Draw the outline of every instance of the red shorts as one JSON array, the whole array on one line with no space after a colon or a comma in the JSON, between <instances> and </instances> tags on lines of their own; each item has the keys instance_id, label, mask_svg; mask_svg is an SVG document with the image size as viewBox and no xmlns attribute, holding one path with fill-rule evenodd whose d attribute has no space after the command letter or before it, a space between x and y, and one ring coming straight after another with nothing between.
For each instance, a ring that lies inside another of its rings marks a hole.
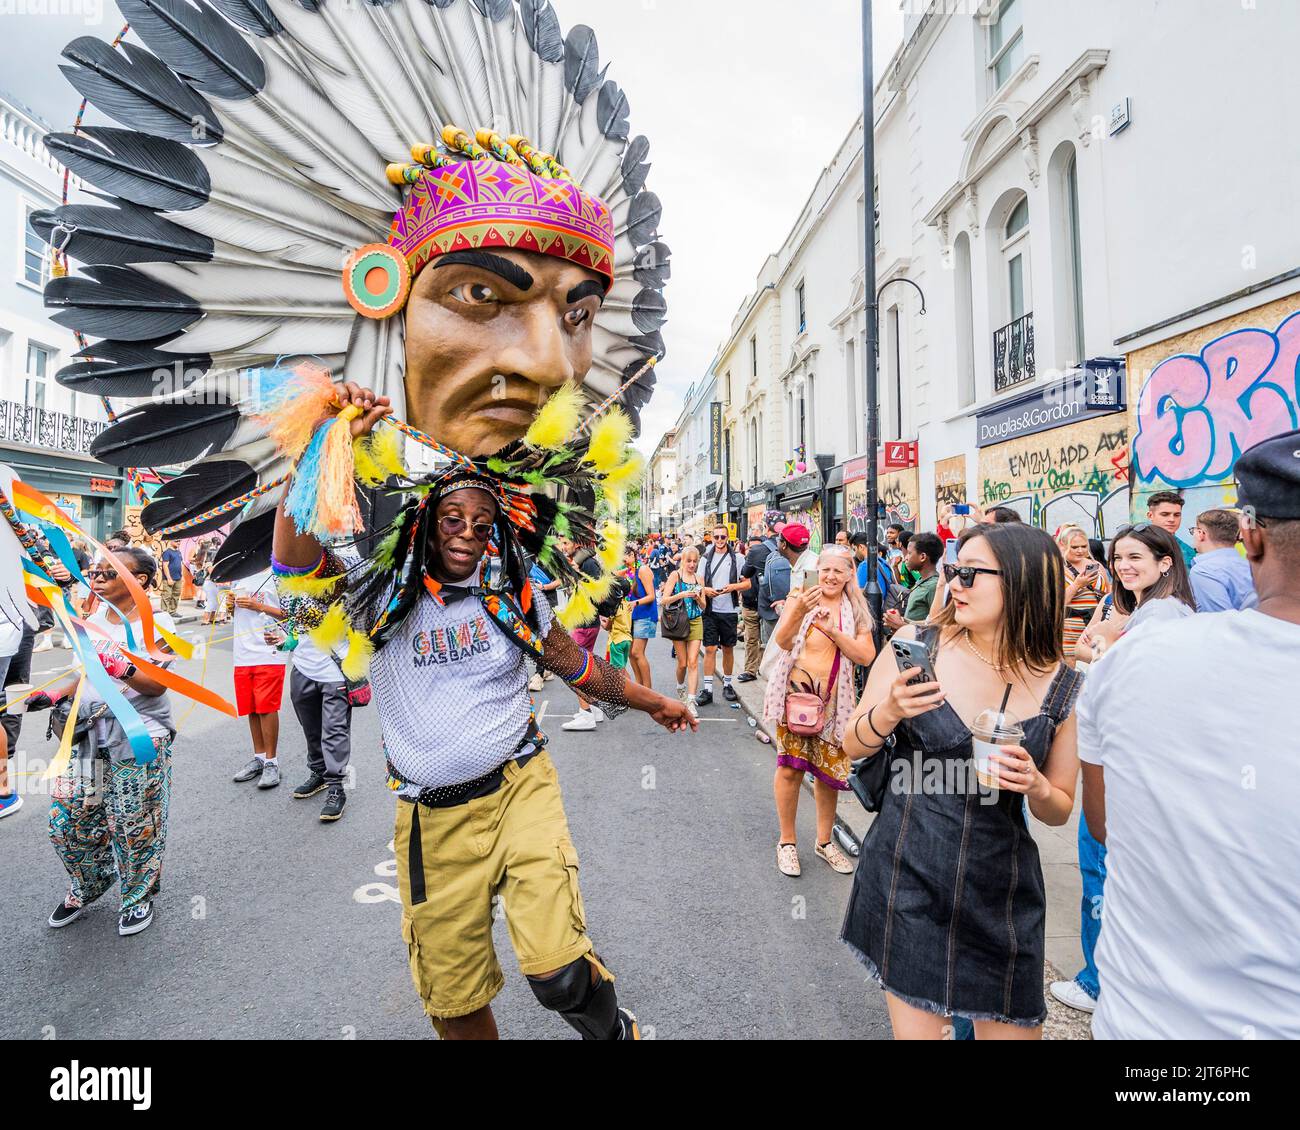
<instances>
[{"instance_id":1,"label":"red shorts","mask_svg":"<svg viewBox=\"0 0 1300 1130\"><path fill-rule=\"evenodd\" d=\"M235 666L234 671L234 684L237 710L240 717L252 714L265 714L279 712L285 675L285 664L267 664L265 665Z\"/></svg>"}]
</instances>

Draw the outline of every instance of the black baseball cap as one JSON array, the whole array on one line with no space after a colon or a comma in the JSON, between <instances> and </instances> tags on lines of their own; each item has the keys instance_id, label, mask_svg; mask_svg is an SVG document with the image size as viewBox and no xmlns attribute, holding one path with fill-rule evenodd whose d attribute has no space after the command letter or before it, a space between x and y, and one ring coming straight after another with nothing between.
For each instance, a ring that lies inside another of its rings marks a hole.
<instances>
[{"instance_id":1,"label":"black baseball cap","mask_svg":"<svg viewBox=\"0 0 1300 1130\"><path fill-rule=\"evenodd\" d=\"M1300 520L1300 429L1287 432L1264 441L1247 450L1237 461L1235 471L1238 490L1237 509L1249 510L1262 517L1286 520Z\"/></svg>"}]
</instances>

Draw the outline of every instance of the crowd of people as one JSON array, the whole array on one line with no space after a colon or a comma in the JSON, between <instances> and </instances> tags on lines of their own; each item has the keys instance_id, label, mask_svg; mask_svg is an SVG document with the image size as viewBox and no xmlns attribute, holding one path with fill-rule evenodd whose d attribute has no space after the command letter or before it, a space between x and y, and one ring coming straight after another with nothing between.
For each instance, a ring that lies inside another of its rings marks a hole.
<instances>
[{"instance_id":1,"label":"crowd of people","mask_svg":"<svg viewBox=\"0 0 1300 1130\"><path fill-rule=\"evenodd\" d=\"M1250 451L1239 462L1243 510L1207 509L1185 532L1179 496L1153 495L1146 520L1119 529L1106 547L1075 525L1045 534L1008 509L948 508L934 533L890 525L875 552L864 535L842 533L815 553L809 528L774 517L738 543L719 525L702 542L661 534L627 544L617 585L570 637L626 680L619 691L567 678L577 702L565 731L594 731L623 704L648 711L675 730L713 702L720 668L722 700L737 702L736 684L767 678L759 739L775 746L776 866L785 877L801 875L795 824L801 786L810 777L816 810L815 857L853 879L842 936L885 992L896 1037L1035 1038L1043 1030L1044 880L1028 817L1059 827L1071 818L1082 761L1084 809L1078 824L1083 968L1049 989L1065 1006L1098 1014L1096 1031L1113 1036L1231 1033L1233 1026L1294 1035L1295 969L1269 948L1281 922L1298 924L1295 902L1248 862L1296 860L1294 824L1268 796L1289 786L1283 707L1300 651L1300 452L1296 433ZM64 928L118 881L121 935L147 929L162 873L175 727L168 689L122 653L140 618L119 567L162 599L154 622L172 630L182 560L170 543L160 559L114 535L108 557L77 562L91 590L83 608L107 674L144 720L155 756L142 765L94 686L83 694L84 744L53 790L48 834L69 878L48 925ZM345 677L346 649L322 650L305 629L304 596L284 594L270 569L207 596L206 620L232 619L235 701L249 728L253 756L232 778L264 790L279 786L279 715L285 678L308 746L308 772L294 798L327 794L321 822L343 815L353 707L369 700L369 684ZM604 1024L632 1030L594 956L589 980L539 952L529 980L581 1029L596 1001ZM876 758L875 821L855 865L832 837L837 799ZM422 993L455 997L435 1021L445 1035L478 1032L458 1019L474 999L430 958L412 966ZM27 683L34 633L0 625L0 664L6 685ZM662 634L674 649L677 715L653 689L647 644ZM427 757L428 734L416 725L406 743L385 738L393 778ZM485 625L432 628L418 637L428 651L470 642ZM564 606L568 588L534 563L530 577L548 610ZM1234 766L1223 757L1239 741L1223 702L1250 718L1251 740ZM208 582L216 546L202 541L185 564L199 583ZM522 708L554 672L542 653L528 668ZM415 845L436 853L429 831L399 834L399 870ZM569 539L561 547L580 576L593 553ZM457 509L464 487L441 518L447 531L473 526ZM883 608L880 651L866 591L874 584ZM0 777L0 817L22 803L6 777ZM12 751L23 714L7 712L2 741ZM1224 792L1224 781L1248 766L1253 784ZM1199 696L1209 670L1234 685ZM58 705L54 693L31 696L27 709ZM1189 569L1178 533L1189 533L1196 551ZM1108 838L1124 863L1109 880ZM574 954L581 944L566 934L551 949ZM1201 928L1222 935L1218 943L1189 942ZM1246 841L1225 852L1224 827ZM390 699L401 671L383 681ZM525 745L542 741L530 721Z\"/></svg>"}]
</instances>

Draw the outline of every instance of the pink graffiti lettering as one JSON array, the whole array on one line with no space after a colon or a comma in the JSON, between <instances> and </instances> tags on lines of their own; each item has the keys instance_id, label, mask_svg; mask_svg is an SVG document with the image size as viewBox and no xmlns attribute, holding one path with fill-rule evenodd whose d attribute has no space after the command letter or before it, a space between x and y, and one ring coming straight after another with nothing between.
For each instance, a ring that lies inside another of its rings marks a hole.
<instances>
[{"instance_id":1,"label":"pink graffiti lettering","mask_svg":"<svg viewBox=\"0 0 1300 1130\"><path fill-rule=\"evenodd\" d=\"M1140 481L1149 482L1157 477L1178 488L1228 478L1239 454L1263 440L1296 427L1300 411L1300 316L1300 312L1287 318L1274 333L1251 327L1222 336L1204 347L1199 356L1174 355L1156 367L1143 388L1138 405L1138 430L1133 442L1132 465Z\"/></svg>"}]
</instances>

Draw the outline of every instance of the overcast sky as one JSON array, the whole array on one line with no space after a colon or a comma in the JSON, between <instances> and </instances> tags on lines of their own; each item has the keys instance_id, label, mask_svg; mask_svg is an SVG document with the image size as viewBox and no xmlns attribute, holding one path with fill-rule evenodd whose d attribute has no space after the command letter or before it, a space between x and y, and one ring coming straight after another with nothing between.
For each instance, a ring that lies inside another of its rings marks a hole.
<instances>
[{"instance_id":1,"label":"overcast sky","mask_svg":"<svg viewBox=\"0 0 1300 1130\"><path fill-rule=\"evenodd\" d=\"M705 372L767 255L781 245L817 180L861 110L860 1L846 0L552 0L565 31L581 22L597 30L602 59L629 96L632 130L650 138L653 167L648 184L663 200L662 235L673 251L673 275L668 291L667 358L658 370L658 391L643 416L643 449L649 452L661 434L675 422L688 387ZM70 124L80 99L58 70L59 53L67 41L87 33L110 41L123 23L115 6L94 0L5 0L0 6L0 87L60 129ZM898 0L873 0L877 77L897 46L903 30ZM73 14L34 15L43 9Z\"/></svg>"}]
</instances>

